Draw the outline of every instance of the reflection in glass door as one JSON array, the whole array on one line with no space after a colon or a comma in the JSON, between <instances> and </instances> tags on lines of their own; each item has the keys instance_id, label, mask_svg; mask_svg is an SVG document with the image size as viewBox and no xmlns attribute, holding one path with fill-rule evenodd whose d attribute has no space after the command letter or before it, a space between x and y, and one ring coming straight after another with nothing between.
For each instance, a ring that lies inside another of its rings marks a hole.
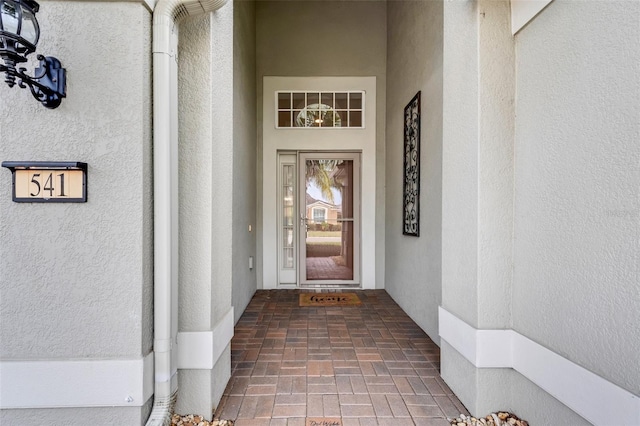
<instances>
[{"instance_id":1,"label":"reflection in glass door","mask_svg":"<svg viewBox=\"0 0 640 426\"><path fill-rule=\"evenodd\" d=\"M300 284L359 284L359 153L300 153L299 215L300 223Z\"/></svg>"}]
</instances>

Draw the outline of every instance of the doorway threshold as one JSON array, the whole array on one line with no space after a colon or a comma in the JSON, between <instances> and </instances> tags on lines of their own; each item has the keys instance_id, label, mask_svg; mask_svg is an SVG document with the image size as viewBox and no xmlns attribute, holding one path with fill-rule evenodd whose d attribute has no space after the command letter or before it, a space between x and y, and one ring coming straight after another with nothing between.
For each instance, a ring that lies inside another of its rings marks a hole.
<instances>
[{"instance_id":1,"label":"doorway threshold","mask_svg":"<svg viewBox=\"0 0 640 426\"><path fill-rule=\"evenodd\" d=\"M361 284L314 284L307 283L299 285L300 290L315 290L319 292L325 290L343 290L341 289L347 290L362 289Z\"/></svg>"}]
</instances>

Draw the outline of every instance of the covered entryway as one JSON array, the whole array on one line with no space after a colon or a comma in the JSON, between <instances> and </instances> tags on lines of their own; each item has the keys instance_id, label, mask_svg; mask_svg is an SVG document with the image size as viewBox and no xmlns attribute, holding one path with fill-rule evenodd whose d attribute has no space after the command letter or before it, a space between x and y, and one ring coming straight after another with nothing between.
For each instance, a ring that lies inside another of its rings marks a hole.
<instances>
[{"instance_id":1,"label":"covered entryway","mask_svg":"<svg viewBox=\"0 0 640 426\"><path fill-rule=\"evenodd\" d=\"M300 290L257 291L236 327L232 345L232 376L216 413L215 418L236 420L235 426L258 425L305 425L305 418L323 417L341 418L343 426L358 425L449 425L447 419L468 412L439 376L440 361L439 348L400 308L384 290L358 291L362 305L353 307L298 307Z\"/></svg>"}]
</instances>

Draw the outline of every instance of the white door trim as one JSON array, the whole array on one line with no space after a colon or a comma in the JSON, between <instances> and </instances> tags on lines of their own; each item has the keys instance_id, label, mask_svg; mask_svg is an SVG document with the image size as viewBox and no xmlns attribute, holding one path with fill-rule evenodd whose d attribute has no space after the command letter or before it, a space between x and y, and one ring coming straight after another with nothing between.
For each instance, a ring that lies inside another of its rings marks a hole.
<instances>
[{"instance_id":1,"label":"white door trim","mask_svg":"<svg viewBox=\"0 0 640 426\"><path fill-rule=\"evenodd\" d=\"M262 164L262 185L261 189L262 209L261 227L262 237L262 289L278 289L277 249L277 157L278 151L312 151L316 150L337 151L351 150L361 152L361 192L362 196L361 205L361 285L363 289L375 289L376 207L376 77L264 77L263 83ZM275 94L277 90L284 91L336 91L365 90L365 119L366 127L343 129L339 131L323 130L277 129L275 121ZM327 131L331 135L327 139Z\"/></svg>"}]
</instances>

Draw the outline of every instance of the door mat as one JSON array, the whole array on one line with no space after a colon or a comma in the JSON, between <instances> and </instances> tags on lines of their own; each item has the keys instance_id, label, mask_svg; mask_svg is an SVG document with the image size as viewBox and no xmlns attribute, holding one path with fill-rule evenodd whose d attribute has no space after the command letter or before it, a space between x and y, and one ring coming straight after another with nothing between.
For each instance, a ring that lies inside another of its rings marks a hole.
<instances>
[{"instance_id":1,"label":"door mat","mask_svg":"<svg viewBox=\"0 0 640 426\"><path fill-rule=\"evenodd\" d=\"M307 418L306 421L305 426L342 426L342 422L340 418Z\"/></svg>"},{"instance_id":2,"label":"door mat","mask_svg":"<svg viewBox=\"0 0 640 426\"><path fill-rule=\"evenodd\" d=\"M303 293L299 295L299 306L304 307L321 306L356 306L361 304L361 301L355 293Z\"/></svg>"}]
</instances>

